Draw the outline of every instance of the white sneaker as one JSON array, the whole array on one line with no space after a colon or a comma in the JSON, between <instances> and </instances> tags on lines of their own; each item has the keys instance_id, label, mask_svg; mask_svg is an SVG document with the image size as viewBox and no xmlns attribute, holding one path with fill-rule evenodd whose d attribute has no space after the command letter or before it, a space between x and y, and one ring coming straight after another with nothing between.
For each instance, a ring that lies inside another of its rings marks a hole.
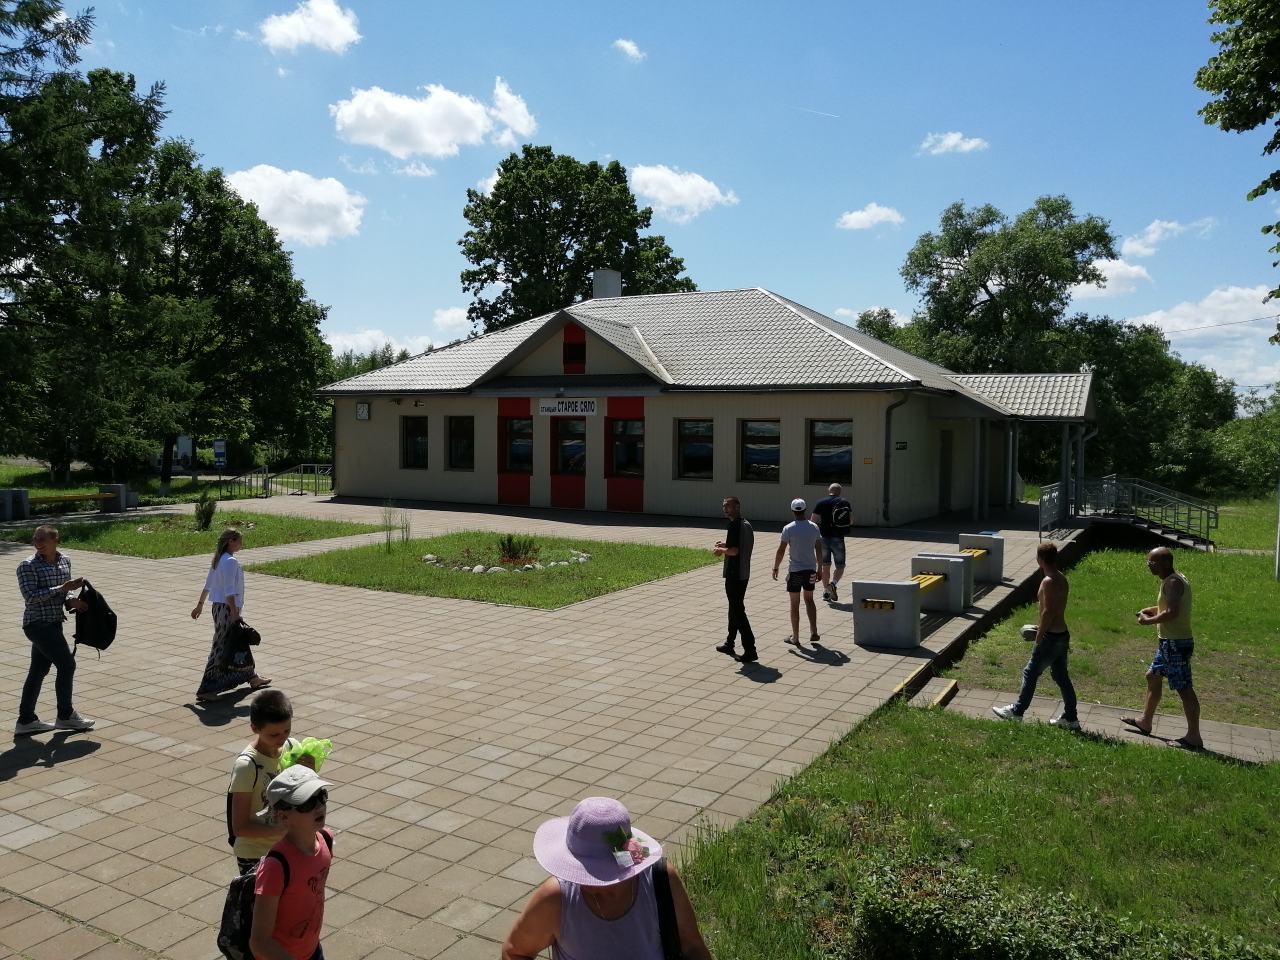
<instances>
[{"instance_id":1,"label":"white sneaker","mask_svg":"<svg viewBox=\"0 0 1280 960\"><path fill-rule=\"evenodd\" d=\"M15 735L29 735L54 731L56 725L36 719L28 722L20 722L16 723L14 731Z\"/></svg>"},{"instance_id":2,"label":"white sneaker","mask_svg":"<svg viewBox=\"0 0 1280 960\"><path fill-rule=\"evenodd\" d=\"M992 707L993 713L1001 719L1015 721L1022 721L1024 717L1016 712L1016 703L998 707Z\"/></svg>"},{"instance_id":3,"label":"white sneaker","mask_svg":"<svg viewBox=\"0 0 1280 960\"><path fill-rule=\"evenodd\" d=\"M97 721L83 717L74 711L67 717L58 719L56 723L56 728L74 731L87 731L93 729Z\"/></svg>"},{"instance_id":4,"label":"white sneaker","mask_svg":"<svg viewBox=\"0 0 1280 960\"><path fill-rule=\"evenodd\" d=\"M1068 720L1061 716L1050 719L1049 723L1052 726L1073 731L1081 731L1081 724L1076 720Z\"/></svg>"}]
</instances>

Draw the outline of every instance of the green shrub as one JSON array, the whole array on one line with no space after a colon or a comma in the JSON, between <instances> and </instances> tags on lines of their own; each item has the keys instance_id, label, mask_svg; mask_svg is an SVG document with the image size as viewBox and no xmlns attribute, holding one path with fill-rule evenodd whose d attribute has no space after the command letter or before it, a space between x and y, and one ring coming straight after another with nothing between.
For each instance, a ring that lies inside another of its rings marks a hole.
<instances>
[{"instance_id":1,"label":"green shrub","mask_svg":"<svg viewBox=\"0 0 1280 960\"><path fill-rule=\"evenodd\" d=\"M199 499L195 502L194 510L196 529L200 531L209 530L218 507L217 497L207 488L201 491Z\"/></svg>"},{"instance_id":2,"label":"green shrub","mask_svg":"<svg viewBox=\"0 0 1280 960\"><path fill-rule=\"evenodd\" d=\"M535 540L532 536L512 534L506 534L499 538L497 546L500 562L508 564L521 564L530 563L536 560L540 549Z\"/></svg>"},{"instance_id":3,"label":"green shrub","mask_svg":"<svg viewBox=\"0 0 1280 960\"><path fill-rule=\"evenodd\" d=\"M1086 908L1066 894L1038 895L1011 893L972 869L953 865L854 860L852 925L843 932L841 955L873 960L1145 960L1280 960L1280 949L1226 936L1206 929L1173 924L1156 927Z\"/></svg>"}]
</instances>

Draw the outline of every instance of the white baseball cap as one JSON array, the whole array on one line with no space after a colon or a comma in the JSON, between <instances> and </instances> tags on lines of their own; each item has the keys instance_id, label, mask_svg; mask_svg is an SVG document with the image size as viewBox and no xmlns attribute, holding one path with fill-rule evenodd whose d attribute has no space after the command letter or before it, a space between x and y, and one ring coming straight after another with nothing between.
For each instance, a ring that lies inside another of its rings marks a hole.
<instances>
[{"instance_id":1,"label":"white baseball cap","mask_svg":"<svg viewBox=\"0 0 1280 960\"><path fill-rule=\"evenodd\" d=\"M803 512L806 508L806 501L802 498L796 498L791 501L791 510L795 512Z\"/></svg>"}]
</instances>

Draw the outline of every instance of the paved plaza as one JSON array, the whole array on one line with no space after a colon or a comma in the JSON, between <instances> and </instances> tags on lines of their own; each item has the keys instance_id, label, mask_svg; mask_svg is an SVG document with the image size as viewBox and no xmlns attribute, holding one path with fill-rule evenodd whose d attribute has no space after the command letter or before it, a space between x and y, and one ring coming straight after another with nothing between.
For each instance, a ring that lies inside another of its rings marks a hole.
<instances>
[{"instance_id":1,"label":"paved plaza","mask_svg":"<svg viewBox=\"0 0 1280 960\"><path fill-rule=\"evenodd\" d=\"M823 650L796 652L781 642L789 632L783 586L767 578L777 527L761 525L747 604L760 649L761 663L746 667L712 650L724 637L726 606L718 564L553 611L378 592L248 574L245 616L263 635L258 668L294 699L296 735L333 738L336 750L322 773L335 782L328 821L338 832L323 939L329 960L494 957L520 903L545 875L530 853L535 826L589 795L615 795L629 807L638 826L670 844L686 841L699 823L728 824L754 811L781 779L805 765L870 712L1034 571L1035 525L1018 514L979 524L939 521L919 530L860 531L850 542L849 578L903 578L914 552L955 549L957 531L1006 523L1006 585L985 592L975 613L929 622L924 650L869 652L853 645L850 610L819 605ZM117 643L100 658L81 650L76 680L77 709L99 721L94 732L18 738L0 759L0 955L67 960L152 956L182 960L214 960L214 935L234 861L226 842L225 793L232 759L249 739L247 690L208 707L193 702L213 626L188 616L209 565L205 555L160 561L69 551L75 571L103 591L121 619ZM430 505L410 509L415 537L468 528L709 547L724 530L721 523L531 510L514 513ZM13 582L0 591L0 696L11 724L28 662L19 595ZM223 518L244 509L379 521L380 505L280 497L219 508ZM243 563L368 542L369 536L255 550L248 530ZM15 564L30 548L0 543L0 563ZM53 714L52 675L40 698L46 720Z\"/></svg>"}]
</instances>

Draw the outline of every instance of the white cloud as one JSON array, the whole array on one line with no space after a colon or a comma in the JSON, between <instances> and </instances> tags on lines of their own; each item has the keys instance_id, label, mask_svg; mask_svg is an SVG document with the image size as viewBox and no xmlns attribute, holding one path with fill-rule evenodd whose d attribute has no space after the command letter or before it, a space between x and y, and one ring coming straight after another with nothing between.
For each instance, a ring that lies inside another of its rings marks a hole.
<instances>
[{"instance_id":1,"label":"white cloud","mask_svg":"<svg viewBox=\"0 0 1280 960\"><path fill-rule=\"evenodd\" d=\"M891 207L882 206L873 201L860 210L845 212L838 219L835 225L840 229L855 230L868 229L881 223L900 224L904 222L904 218L899 211Z\"/></svg>"},{"instance_id":2,"label":"white cloud","mask_svg":"<svg viewBox=\"0 0 1280 960\"><path fill-rule=\"evenodd\" d=\"M351 159L348 155L343 154L338 157L339 162L344 168L353 173L364 175L376 175L378 172L377 164L371 159L366 159L357 163Z\"/></svg>"},{"instance_id":3,"label":"white cloud","mask_svg":"<svg viewBox=\"0 0 1280 960\"><path fill-rule=\"evenodd\" d=\"M1151 282L1151 278L1144 266L1128 263L1122 259L1109 260L1102 259L1093 261L1093 266L1099 269L1104 278L1104 285L1081 284L1071 287L1070 294L1075 299L1097 299L1118 296L1130 293L1137 289L1139 282Z\"/></svg>"},{"instance_id":4,"label":"white cloud","mask_svg":"<svg viewBox=\"0 0 1280 960\"><path fill-rule=\"evenodd\" d=\"M735 205L740 201L732 190L725 191L698 173L684 172L660 165L637 165L632 168L631 175L632 188L636 195L660 215L677 223L686 223L716 205Z\"/></svg>"},{"instance_id":5,"label":"white cloud","mask_svg":"<svg viewBox=\"0 0 1280 960\"><path fill-rule=\"evenodd\" d=\"M489 194L493 189L499 177L499 173L496 169L492 174L477 181L475 189L484 194Z\"/></svg>"},{"instance_id":6,"label":"white cloud","mask_svg":"<svg viewBox=\"0 0 1280 960\"><path fill-rule=\"evenodd\" d=\"M414 160L394 168L394 172L400 175L417 178L423 178L435 176L436 171L421 161Z\"/></svg>"},{"instance_id":7,"label":"white cloud","mask_svg":"<svg viewBox=\"0 0 1280 960\"><path fill-rule=\"evenodd\" d=\"M375 87L352 91L351 98L329 105L337 133L348 142L378 147L401 161L415 155L446 157L457 155L461 147L480 145L490 135L495 143L512 145L517 137L527 137L536 130L536 121L524 102L500 77L495 80L493 107L487 106L475 97L452 91L439 84L425 86L425 96L406 96Z\"/></svg>"},{"instance_id":8,"label":"white cloud","mask_svg":"<svg viewBox=\"0 0 1280 960\"><path fill-rule=\"evenodd\" d=\"M249 41L253 39L252 35L246 31L237 28L233 33L233 38L238 41Z\"/></svg>"},{"instance_id":9,"label":"white cloud","mask_svg":"<svg viewBox=\"0 0 1280 960\"><path fill-rule=\"evenodd\" d=\"M1269 343L1267 338L1276 332L1275 319L1243 322L1277 313L1275 306L1264 302L1269 286L1259 285L1252 287L1229 286L1216 288L1198 302L1185 301L1169 308L1130 318L1128 323L1156 325L1168 335L1173 348L1186 360L1201 363L1242 385L1274 384L1280 380L1280 347ZM1210 327L1211 323L1231 325Z\"/></svg>"},{"instance_id":10,"label":"white cloud","mask_svg":"<svg viewBox=\"0 0 1280 960\"><path fill-rule=\"evenodd\" d=\"M228 182L242 197L257 204L260 215L277 230L282 240L294 240L306 246L324 245L334 239L357 234L362 220L366 199L333 178L318 178L301 171L285 171L270 165L262 164L226 175Z\"/></svg>"},{"instance_id":11,"label":"white cloud","mask_svg":"<svg viewBox=\"0 0 1280 960\"><path fill-rule=\"evenodd\" d=\"M353 332L341 332L325 333L324 337L336 355L350 350L367 355L370 351L382 348L386 343L390 343L396 352L405 349L415 355L426 351L433 345L430 336L411 336L403 340L387 334L383 330L375 328L363 328Z\"/></svg>"},{"instance_id":12,"label":"white cloud","mask_svg":"<svg viewBox=\"0 0 1280 960\"><path fill-rule=\"evenodd\" d=\"M468 332L470 325L466 308L460 307L452 307L448 308L437 308L433 314L433 324L438 331L456 335Z\"/></svg>"},{"instance_id":13,"label":"white cloud","mask_svg":"<svg viewBox=\"0 0 1280 960\"><path fill-rule=\"evenodd\" d=\"M288 69L282 66L277 66L277 77L284 78L289 76L290 72Z\"/></svg>"},{"instance_id":14,"label":"white cloud","mask_svg":"<svg viewBox=\"0 0 1280 960\"><path fill-rule=\"evenodd\" d=\"M357 26L357 18L354 10L341 8L335 0L303 0L291 13L270 16L259 24L259 32L262 43L274 51L294 52L301 46L314 46L325 51L339 54L361 39Z\"/></svg>"},{"instance_id":15,"label":"white cloud","mask_svg":"<svg viewBox=\"0 0 1280 960\"><path fill-rule=\"evenodd\" d=\"M984 150L989 147L988 142L979 137L972 137L966 138L959 130L945 133L929 133L921 143L920 152L935 155L951 153L966 153Z\"/></svg>"},{"instance_id":16,"label":"white cloud","mask_svg":"<svg viewBox=\"0 0 1280 960\"><path fill-rule=\"evenodd\" d=\"M1122 244L1121 253L1123 257L1149 257L1154 255L1160 243L1166 238L1179 235L1191 230L1198 230L1201 237L1206 236L1215 224L1214 218L1206 217L1188 224L1167 220L1154 220L1140 233L1127 237Z\"/></svg>"},{"instance_id":17,"label":"white cloud","mask_svg":"<svg viewBox=\"0 0 1280 960\"><path fill-rule=\"evenodd\" d=\"M629 39L619 38L613 42L612 46L626 55L627 58L634 62L638 62L644 60L647 54L639 48L635 42Z\"/></svg>"},{"instance_id":18,"label":"white cloud","mask_svg":"<svg viewBox=\"0 0 1280 960\"><path fill-rule=\"evenodd\" d=\"M836 308L834 312L835 316L843 320L854 322L864 312L875 311L883 309L888 309L894 324L900 326L904 325L908 318L895 308L884 308L880 305L873 305L860 309L856 309L844 307Z\"/></svg>"},{"instance_id":19,"label":"white cloud","mask_svg":"<svg viewBox=\"0 0 1280 960\"><path fill-rule=\"evenodd\" d=\"M495 82L493 97L493 106L490 110L490 114L496 124L502 127L494 139L499 145L508 146L516 145L517 138L527 138L535 132L537 127L536 121L522 98L511 91L510 86L499 76Z\"/></svg>"}]
</instances>

